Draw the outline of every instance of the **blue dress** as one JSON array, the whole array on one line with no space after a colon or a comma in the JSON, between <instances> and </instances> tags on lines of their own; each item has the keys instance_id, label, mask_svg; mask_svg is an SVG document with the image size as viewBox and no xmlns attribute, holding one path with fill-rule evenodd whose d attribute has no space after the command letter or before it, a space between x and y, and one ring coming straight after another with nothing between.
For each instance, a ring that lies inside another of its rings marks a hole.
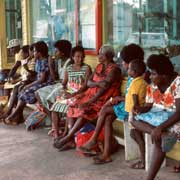
<instances>
[{"instance_id":1,"label":"blue dress","mask_svg":"<svg viewBox=\"0 0 180 180\"><path fill-rule=\"evenodd\" d=\"M120 103L113 106L114 112L118 119L123 121L124 120L128 118L128 112L125 111L125 101L121 101ZM129 87L133 79L132 77L128 77L127 84L126 85L125 96L127 94Z\"/></svg>"},{"instance_id":2,"label":"blue dress","mask_svg":"<svg viewBox=\"0 0 180 180\"><path fill-rule=\"evenodd\" d=\"M42 59L44 60L36 60L35 69L35 70L37 74L37 78L36 78L37 80L41 78L40 77L41 73L45 72L46 74L46 81L42 83L39 82L33 85L29 88L24 91L23 90L19 93L18 98L20 100L21 100L26 103L32 104L36 102L35 91L45 86L50 85L53 83L50 75L50 69L49 71L48 60L46 59Z\"/></svg>"}]
</instances>

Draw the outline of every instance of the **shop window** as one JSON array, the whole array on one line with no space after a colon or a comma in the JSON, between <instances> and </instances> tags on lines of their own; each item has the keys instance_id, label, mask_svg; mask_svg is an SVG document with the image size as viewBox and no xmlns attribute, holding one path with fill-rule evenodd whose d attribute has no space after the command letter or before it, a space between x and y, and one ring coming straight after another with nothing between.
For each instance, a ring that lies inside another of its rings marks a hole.
<instances>
[{"instance_id":1,"label":"shop window","mask_svg":"<svg viewBox=\"0 0 180 180\"><path fill-rule=\"evenodd\" d=\"M180 1L176 0L169 1L167 0L106 0L105 5L106 18L105 20L104 29L106 37L105 38L105 42L113 44L115 48L119 50L125 45L132 43L140 44L145 50L145 52L153 52L155 51L163 53L166 47L172 47L170 51L178 52L173 49L177 49L180 43L180 11L177 10L180 8ZM178 55L174 55L170 55L171 57ZM177 46L173 48L174 44Z\"/></svg>"},{"instance_id":2,"label":"shop window","mask_svg":"<svg viewBox=\"0 0 180 180\"><path fill-rule=\"evenodd\" d=\"M5 0L5 4L6 22L6 40L8 45L9 43L9 41L13 39L20 39L18 40L22 41L22 25L21 8L21 0L15 0L17 1L11 0ZM15 62L14 61L14 55L13 51L9 48L7 48L7 54L8 56L7 60L7 64Z\"/></svg>"},{"instance_id":3,"label":"shop window","mask_svg":"<svg viewBox=\"0 0 180 180\"><path fill-rule=\"evenodd\" d=\"M99 47L101 43L101 38L102 34L100 33L101 29L100 24L100 14L101 9L97 10L100 5L98 0L60 0L31 0L31 31L32 41L35 42L39 40L43 40L47 42L49 46L51 53L53 48L53 43L57 40L62 39L66 39L70 41L73 45L77 44L81 44L88 52L93 53L97 53Z\"/></svg>"},{"instance_id":4,"label":"shop window","mask_svg":"<svg viewBox=\"0 0 180 180\"><path fill-rule=\"evenodd\" d=\"M40 40L44 40L49 46L50 52L52 52L54 42L61 39L66 39L70 41L74 46L75 44L75 19L74 12L75 8L74 4L74 0L65 0L61 1L57 0L32 0L31 3L31 31L32 41L35 42Z\"/></svg>"}]
</instances>

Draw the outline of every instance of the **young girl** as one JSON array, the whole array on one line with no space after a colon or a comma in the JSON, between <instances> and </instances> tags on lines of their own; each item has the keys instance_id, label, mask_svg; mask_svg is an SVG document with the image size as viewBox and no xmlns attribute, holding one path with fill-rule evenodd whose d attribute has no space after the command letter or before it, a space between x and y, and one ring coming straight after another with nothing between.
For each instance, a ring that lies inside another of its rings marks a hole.
<instances>
[{"instance_id":1,"label":"young girl","mask_svg":"<svg viewBox=\"0 0 180 180\"><path fill-rule=\"evenodd\" d=\"M59 136L59 113L66 113L67 111L68 106L73 100L74 96L79 94L85 90L86 90L88 77L91 75L91 68L86 64L84 62L85 55L84 48L80 46L77 46L72 49L72 58L74 62L74 63L68 66L66 70L64 75L64 79L62 83L62 88L58 90L60 91L60 96L57 97L56 101L52 106L50 110L51 110L52 120L52 129L54 138L60 137Z\"/></svg>"}]
</instances>

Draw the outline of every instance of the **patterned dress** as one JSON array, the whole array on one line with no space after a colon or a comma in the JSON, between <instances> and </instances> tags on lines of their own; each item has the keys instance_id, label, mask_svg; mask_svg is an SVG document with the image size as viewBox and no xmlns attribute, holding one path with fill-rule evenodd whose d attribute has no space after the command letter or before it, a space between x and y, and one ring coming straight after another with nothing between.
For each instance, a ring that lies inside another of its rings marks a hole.
<instances>
[{"instance_id":1,"label":"patterned dress","mask_svg":"<svg viewBox=\"0 0 180 180\"><path fill-rule=\"evenodd\" d=\"M81 117L88 120L92 120L96 119L101 108L110 97L113 97L119 95L120 91L119 92L120 84L120 77L117 75L116 79L115 79L110 88L107 89L106 92L93 103L91 104L87 107L82 108L69 106L67 115L68 117L77 118ZM93 81L98 82L105 80L109 74L113 71L119 67L114 63L110 63L107 67L104 73L103 69L103 65L102 63L98 65L97 66L93 77ZM83 104L87 102L100 90L100 87L91 87L93 88L88 88L88 90L86 91L73 102L74 105L79 104L77 105Z\"/></svg>"},{"instance_id":2,"label":"patterned dress","mask_svg":"<svg viewBox=\"0 0 180 180\"><path fill-rule=\"evenodd\" d=\"M35 70L37 74L37 80L40 79L40 75L45 72L46 74L46 81L42 83L39 82L33 85L29 88L24 91L23 90L19 93L18 98L20 100L21 100L26 103L32 104L36 102L35 91L38 90L38 89L48 85L52 84L52 79L51 79L49 70L48 61L47 59L44 59L40 60L36 60L35 69Z\"/></svg>"},{"instance_id":3,"label":"patterned dress","mask_svg":"<svg viewBox=\"0 0 180 180\"><path fill-rule=\"evenodd\" d=\"M77 92L82 86L84 84L87 70L90 67L86 64L83 64L80 70L81 71L77 71L73 69L73 64L72 64L67 67L68 79L67 88L67 92L72 93ZM57 97L56 102L52 105L51 110L52 111L57 112L66 113L68 108L68 105L73 102L74 98L66 99L63 98L63 96L61 96L64 90L63 91L62 85L59 90L59 95Z\"/></svg>"},{"instance_id":4,"label":"patterned dress","mask_svg":"<svg viewBox=\"0 0 180 180\"><path fill-rule=\"evenodd\" d=\"M166 121L167 121L168 118L173 115L176 110L175 101L175 100L180 98L180 76L177 76L171 84L166 90L164 93L161 93L157 86L151 85L150 84L147 88L146 103L153 103L153 107L152 108L149 112L140 114L141 115L136 116L136 120L141 120L146 122L152 125L157 126L161 124ZM170 129L172 131L178 134L180 134L180 120L179 122L173 125Z\"/></svg>"},{"instance_id":5,"label":"patterned dress","mask_svg":"<svg viewBox=\"0 0 180 180\"><path fill-rule=\"evenodd\" d=\"M59 94L60 90L62 87L61 83L64 77L64 74L65 70L70 63L71 61L71 59L67 59L64 63L61 62L64 62L61 59L55 60L55 72L59 73L58 74L59 80L53 84L39 89L38 88L37 92L41 100L43 106L47 109L49 109L49 106L48 101L52 102L50 103L55 103L56 99L56 97L61 94Z\"/></svg>"}]
</instances>

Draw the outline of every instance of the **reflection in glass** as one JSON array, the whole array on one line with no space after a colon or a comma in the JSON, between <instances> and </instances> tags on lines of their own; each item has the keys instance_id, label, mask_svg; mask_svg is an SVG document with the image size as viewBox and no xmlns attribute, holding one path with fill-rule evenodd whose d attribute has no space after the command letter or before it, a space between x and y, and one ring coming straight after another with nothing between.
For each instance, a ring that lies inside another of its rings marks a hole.
<instances>
[{"instance_id":1,"label":"reflection in glass","mask_svg":"<svg viewBox=\"0 0 180 180\"><path fill-rule=\"evenodd\" d=\"M31 3L31 29L33 41L34 42L41 40L44 40L48 45L51 53L52 53L53 47L54 42L60 39L66 39L70 41L74 46L75 44L75 27L74 4L74 0L65 0L61 1L57 0L32 0Z\"/></svg>"},{"instance_id":2,"label":"reflection in glass","mask_svg":"<svg viewBox=\"0 0 180 180\"><path fill-rule=\"evenodd\" d=\"M17 39L22 40L22 28L21 5L21 0L15 0L17 1L11 0L5 0L5 4L6 20L6 34L7 40L6 44L9 44L9 41L13 39ZM10 49L8 47L7 50L7 54L8 58L7 59L7 63L13 63L15 59L14 60L14 55Z\"/></svg>"},{"instance_id":3,"label":"reflection in glass","mask_svg":"<svg viewBox=\"0 0 180 180\"><path fill-rule=\"evenodd\" d=\"M79 40L81 44L82 42L83 47L90 49L95 49L96 47L96 41L95 24L95 0L80 0L79 3L80 4L79 7L80 8L79 15L79 31L78 36L79 34Z\"/></svg>"}]
</instances>

